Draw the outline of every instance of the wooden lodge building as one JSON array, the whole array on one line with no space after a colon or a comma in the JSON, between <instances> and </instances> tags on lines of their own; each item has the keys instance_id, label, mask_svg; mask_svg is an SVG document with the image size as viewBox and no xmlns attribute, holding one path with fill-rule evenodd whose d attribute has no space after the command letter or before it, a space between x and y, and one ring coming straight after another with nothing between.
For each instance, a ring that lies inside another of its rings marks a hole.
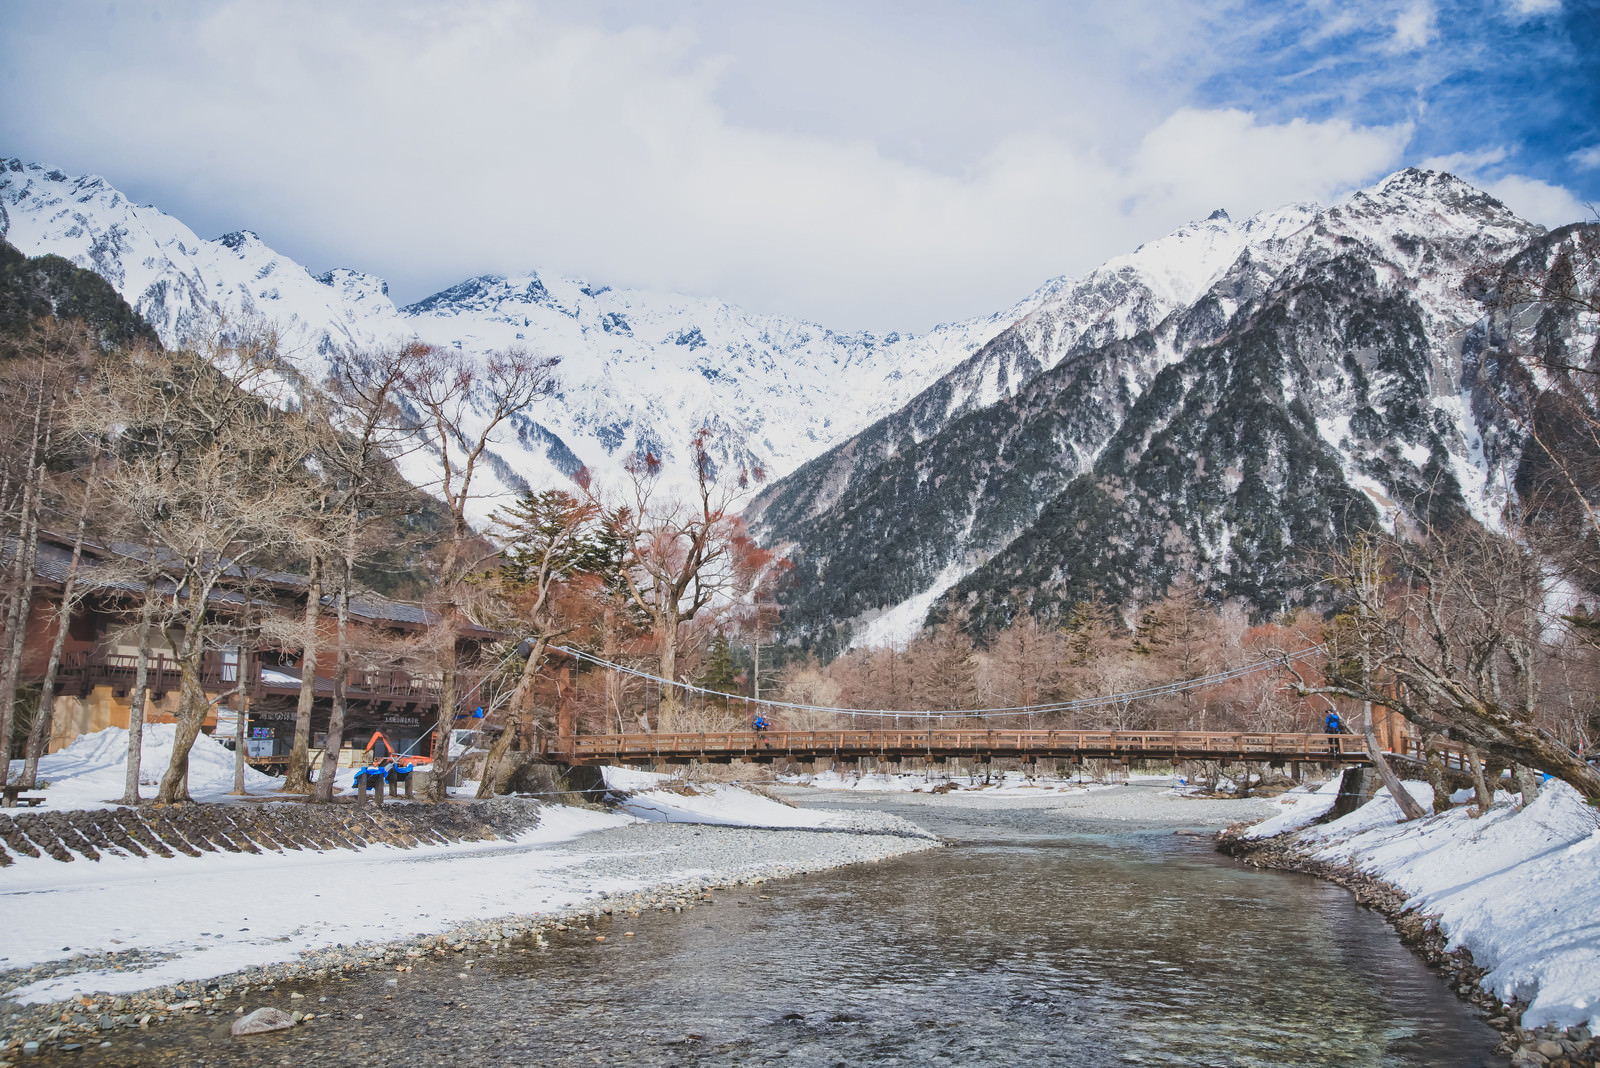
<instances>
[{"instance_id":1,"label":"wooden lodge building","mask_svg":"<svg viewBox=\"0 0 1600 1068\"><path fill-rule=\"evenodd\" d=\"M112 576L116 557L135 551L124 547L85 546L79 574L88 591L74 610L56 677L53 725L48 751L58 751L84 733L129 725L131 692L138 664L138 642L133 633L145 587ZM429 757L439 710L439 677L398 667L398 656L437 621L434 612L363 591L350 598L353 654L346 689L345 748L364 749L374 732L381 731L398 751ZM235 708L240 670L244 675L247 752L250 763L267 770L287 764L302 683L300 650L269 646L207 650L202 667L203 688L212 700L203 729L231 743L236 731ZM57 626L57 612L70 563L71 543L44 534L37 549L35 587L27 627L19 685L37 687L43 680ZM238 618L243 609L301 623L309 584L305 576L248 568L230 573L211 596L218 623ZM332 707L335 614L334 596L325 594L318 628L321 634L311 719L313 756L323 746ZM175 722L180 674L169 643L157 635L151 644L145 723ZM484 701L473 692L479 680L472 673L482 645L499 634L464 623L458 641L460 705L469 713ZM159 581L170 598L176 586L170 578Z\"/></svg>"}]
</instances>

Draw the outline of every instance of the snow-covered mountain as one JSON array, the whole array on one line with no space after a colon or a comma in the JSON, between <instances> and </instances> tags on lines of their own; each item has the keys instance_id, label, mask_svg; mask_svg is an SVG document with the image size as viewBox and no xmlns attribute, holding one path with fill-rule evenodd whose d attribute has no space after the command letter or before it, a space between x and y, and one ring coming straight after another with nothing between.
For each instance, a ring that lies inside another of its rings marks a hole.
<instances>
[{"instance_id":1,"label":"snow-covered mountain","mask_svg":"<svg viewBox=\"0 0 1600 1068\"><path fill-rule=\"evenodd\" d=\"M402 309L395 306L382 279L342 267L316 275L244 230L208 241L157 208L135 205L101 177L68 175L15 159L0 159L0 234L29 256L54 253L105 277L157 330L165 343L175 344L216 322L270 324L279 330L284 353L314 382L347 355L413 338L457 349L467 358L514 345L561 358L559 393L521 416L497 445L493 471L507 484L546 485L570 476L583 464L602 477L616 474L631 456L650 451L663 458L667 482L687 482L689 437L701 427L713 427L718 464L759 467L776 477L900 406L1043 300L1055 282L1008 309L919 335L839 334L807 321L753 314L716 300L611 288L546 274L475 277Z\"/></svg>"},{"instance_id":2,"label":"snow-covered mountain","mask_svg":"<svg viewBox=\"0 0 1600 1068\"><path fill-rule=\"evenodd\" d=\"M351 354L413 338L460 351L464 360L514 345L561 358L560 390L508 426L489 468L505 488L551 484L586 466L604 478L644 451L664 457L668 482L688 482L687 441L702 426L714 428L718 464L761 467L778 477L749 510L760 533L795 559L785 627L824 654L850 643L904 636L933 611L963 613L984 628L1026 609L1049 620L1086 595L1136 605L1180 575L1196 577L1210 593L1270 609L1296 600L1295 562L1356 526L1419 510L1496 521L1521 457L1521 438L1482 388L1478 366L1488 333L1465 279L1532 247L1544 232L1453 176L1406 169L1329 207L1296 204L1235 222L1222 210L1074 279L1055 279L1009 309L914 336L835 333L812 323L749 313L715 300L607 288L556 275L480 276L398 309L380 279L341 267L316 276L245 231L206 241L160 210L134 205L104 181L0 159L0 233L29 255L54 252L105 277L173 344L220 316L276 325L289 358L313 381Z\"/></svg>"},{"instance_id":3,"label":"snow-covered mountain","mask_svg":"<svg viewBox=\"0 0 1600 1068\"><path fill-rule=\"evenodd\" d=\"M1237 597L1264 611L1296 600L1295 563L1351 528L1406 510L1455 511L1494 523L1521 444L1481 395L1468 338L1484 311L1463 285L1469 274L1504 262L1543 233L1492 198L1448 175L1407 169L1328 208L1291 206L1236 223L1220 212L1054 290L1032 311L900 410L816 458L765 491L752 510L765 537L797 561L786 620L792 633L826 654L848 643L902 638L920 626L928 611L963 613L980 627L1000 626L1022 608L1053 620L1079 599L1098 595L1126 605L1157 596L1178 576L1194 577L1215 597Z\"/></svg>"}]
</instances>

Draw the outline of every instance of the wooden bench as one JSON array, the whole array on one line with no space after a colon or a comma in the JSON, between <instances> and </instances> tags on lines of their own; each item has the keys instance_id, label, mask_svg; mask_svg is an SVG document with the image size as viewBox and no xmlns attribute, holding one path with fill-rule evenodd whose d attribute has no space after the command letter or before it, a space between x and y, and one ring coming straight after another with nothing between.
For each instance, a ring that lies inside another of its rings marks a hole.
<instances>
[{"instance_id":1,"label":"wooden bench","mask_svg":"<svg viewBox=\"0 0 1600 1068\"><path fill-rule=\"evenodd\" d=\"M42 795L21 795L21 787L7 785L0 788L0 807L11 808L21 806L33 808L42 805L47 798Z\"/></svg>"}]
</instances>

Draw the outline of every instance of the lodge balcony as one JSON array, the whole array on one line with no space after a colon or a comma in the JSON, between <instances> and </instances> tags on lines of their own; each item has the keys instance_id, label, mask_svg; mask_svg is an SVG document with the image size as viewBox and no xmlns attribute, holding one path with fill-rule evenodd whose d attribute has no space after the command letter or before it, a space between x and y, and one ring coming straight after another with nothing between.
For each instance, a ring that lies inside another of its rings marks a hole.
<instances>
[{"instance_id":1,"label":"lodge balcony","mask_svg":"<svg viewBox=\"0 0 1600 1068\"><path fill-rule=\"evenodd\" d=\"M422 709L437 708L440 694L440 679L397 670L377 671L353 669L347 674L347 700L355 703ZM58 676L58 692L64 696L86 697L98 686L109 686L119 698L131 692L138 667L138 655L79 650L64 653ZM301 690L302 676L300 667L264 664L256 657L245 658L245 691L253 707L270 698L296 700ZM235 656L215 650L202 658L201 681L204 690L213 695L231 692L237 687L239 666ZM153 655L148 662L148 683L151 693L158 696L179 689L180 669L177 659L164 655ZM313 693L319 702L330 701L334 692L331 674L317 674ZM478 680L458 675L458 693L470 693Z\"/></svg>"}]
</instances>

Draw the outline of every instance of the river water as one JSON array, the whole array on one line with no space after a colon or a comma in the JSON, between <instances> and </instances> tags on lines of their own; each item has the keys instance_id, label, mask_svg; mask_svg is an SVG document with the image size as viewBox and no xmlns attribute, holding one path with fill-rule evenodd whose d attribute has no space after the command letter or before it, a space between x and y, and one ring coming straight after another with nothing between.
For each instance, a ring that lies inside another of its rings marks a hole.
<instances>
[{"instance_id":1,"label":"river water","mask_svg":"<svg viewBox=\"0 0 1600 1068\"><path fill-rule=\"evenodd\" d=\"M1498 1037L1345 891L1311 878L1247 869L1214 853L1209 838L1176 832L1172 822L1095 821L1045 805L969 805L953 797L821 799L808 793L806 803L887 807L946 837L949 847L810 876L714 893L715 902L685 912L611 918L553 938L550 948L481 953L469 971L459 959L420 963L394 986L392 972L295 987L320 1017L314 1025L242 1041L226 1038L231 1016L182 1020L102 1049L41 1057L39 1062L111 1065L397 1064L402 1065L920 1065L1469 1066L1506 1063L1490 1053ZM246 1001L291 1006L284 986Z\"/></svg>"}]
</instances>

